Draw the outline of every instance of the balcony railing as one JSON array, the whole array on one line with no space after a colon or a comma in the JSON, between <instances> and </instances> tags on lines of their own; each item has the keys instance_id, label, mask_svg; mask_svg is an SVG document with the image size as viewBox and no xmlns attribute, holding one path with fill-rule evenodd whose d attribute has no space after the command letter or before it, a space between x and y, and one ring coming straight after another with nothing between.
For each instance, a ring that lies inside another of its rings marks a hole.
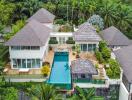
<instances>
[{"instance_id":1,"label":"balcony railing","mask_svg":"<svg viewBox=\"0 0 132 100\"><path fill-rule=\"evenodd\" d=\"M5 78L8 79L41 79L46 78L41 74L16 74L12 75L6 75L0 76Z\"/></svg>"},{"instance_id":2,"label":"balcony railing","mask_svg":"<svg viewBox=\"0 0 132 100\"><path fill-rule=\"evenodd\" d=\"M99 84L105 84L105 81L107 80L101 80L97 79L99 80L95 79L97 80L93 79L95 80L91 79L93 80L83 79L74 79L73 82L78 83L86 83Z\"/></svg>"}]
</instances>

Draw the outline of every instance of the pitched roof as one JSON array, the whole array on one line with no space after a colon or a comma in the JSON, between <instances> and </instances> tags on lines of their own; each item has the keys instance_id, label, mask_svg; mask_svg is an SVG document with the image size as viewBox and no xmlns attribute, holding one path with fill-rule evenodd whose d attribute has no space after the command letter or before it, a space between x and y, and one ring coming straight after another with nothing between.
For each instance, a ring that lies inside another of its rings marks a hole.
<instances>
[{"instance_id":1,"label":"pitched roof","mask_svg":"<svg viewBox=\"0 0 132 100\"><path fill-rule=\"evenodd\" d=\"M120 33L122 32L115 27L113 26L110 27L100 32L101 37L106 41L108 45L113 45L122 46L126 46L131 44L130 40L122 33Z\"/></svg>"},{"instance_id":2,"label":"pitched roof","mask_svg":"<svg viewBox=\"0 0 132 100\"><path fill-rule=\"evenodd\" d=\"M115 54L117 59L119 62L123 70L124 74L129 82L132 83L132 45L129 46L125 47L124 47L116 51L114 51Z\"/></svg>"},{"instance_id":3,"label":"pitched roof","mask_svg":"<svg viewBox=\"0 0 132 100\"><path fill-rule=\"evenodd\" d=\"M8 41L5 43L5 45L10 46L42 46L46 44L44 43L46 43L51 31L51 29L38 22L34 20L31 21L26 25L13 37Z\"/></svg>"},{"instance_id":4,"label":"pitched roof","mask_svg":"<svg viewBox=\"0 0 132 100\"><path fill-rule=\"evenodd\" d=\"M77 31L73 33L74 40L78 42L83 42L96 41L100 41L101 39L97 32L96 33L96 29L91 25L87 22L86 22L81 25L79 27Z\"/></svg>"},{"instance_id":5,"label":"pitched roof","mask_svg":"<svg viewBox=\"0 0 132 100\"><path fill-rule=\"evenodd\" d=\"M97 74L97 72L94 66L91 62L91 61L79 58L78 59L71 62L72 73L82 73L86 74L84 73L93 74Z\"/></svg>"},{"instance_id":6,"label":"pitched roof","mask_svg":"<svg viewBox=\"0 0 132 100\"><path fill-rule=\"evenodd\" d=\"M40 9L32 16L27 20L28 22L32 20L36 20L41 23L52 23L54 20L55 16L51 13L45 9L43 8Z\"/></svg>"}]
</instances>

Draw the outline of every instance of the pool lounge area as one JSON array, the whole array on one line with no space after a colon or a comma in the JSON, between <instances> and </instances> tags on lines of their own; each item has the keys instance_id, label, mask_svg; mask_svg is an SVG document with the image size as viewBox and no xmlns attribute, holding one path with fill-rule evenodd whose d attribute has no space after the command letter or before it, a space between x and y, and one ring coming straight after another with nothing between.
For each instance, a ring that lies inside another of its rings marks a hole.
<instances>
[{"instance_id":1,"label":"pool lounge area","mask_svg":"<svg viewBox=\"0 0 132 100\"><path fill-rule=\"evenodd\" d=\"M47 82L50 84L52 84L59 87L63 89L71 89L71 74L69 64L69 53L67 52L55 52L54 54L54 58L52 66L52 68L49 78Z\"/></svg>"}]
</instances>

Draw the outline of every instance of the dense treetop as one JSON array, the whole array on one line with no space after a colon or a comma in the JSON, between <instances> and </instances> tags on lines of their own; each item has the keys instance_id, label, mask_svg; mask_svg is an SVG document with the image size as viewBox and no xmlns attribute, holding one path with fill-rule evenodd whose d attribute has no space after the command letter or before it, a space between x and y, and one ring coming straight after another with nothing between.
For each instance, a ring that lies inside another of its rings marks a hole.
<instances>
[{"instance_id":1,"label":"dense treetop","mask_svg":"<svg viewBox=\"0 0 132 100\"><path fill-rule=\"evenodd\" d=\"M43 7L44 8L45 8L51 12L56 16L56 19L62 19L65 21L67 21L72 24L78 25L86 21L92 16L94 15L98 15L103 19L104 23L104 28L106 28L112 25L116 26L119 29L126 35L130 38L132 38L132 14L132 6L131 0L78 0L80 1L76 0L0 0L0 23L3 23L1 25L5 25L5 26L14 24L16 21L21 20L25 20L31 16L39 9Z\"/></svg>"}]
</instances>

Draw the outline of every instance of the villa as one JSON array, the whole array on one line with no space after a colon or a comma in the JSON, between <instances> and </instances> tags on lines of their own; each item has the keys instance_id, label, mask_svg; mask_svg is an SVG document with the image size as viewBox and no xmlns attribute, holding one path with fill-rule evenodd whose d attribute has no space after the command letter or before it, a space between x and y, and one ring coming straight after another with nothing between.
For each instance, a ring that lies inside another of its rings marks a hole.
<instances>
[{"instance_id":1,"label":"villa","mask_svg":"<svg viewBox=\"0 0 132 100\"><path fill-rule=\"evenodd\" d=\"M131 40L129 40L120 30L119 31L116 27L112 26L108 28L107 28L100 32L101 37L106 41L108 46L114 50L117 50L123 47L128 46L132 44Z\"/></svg>"},{"instance_id":2,"label":"villa","mask_svg":"<svg viewBox=\"0 0 132 100\"><path fill-rule=\"evenodd\" d=\"M129 46L128 46L114 52L116 56L116 58L119 62L124 72L123 75L123 85L122 83L121 88L124 92L122 92L121 98L123 98L122 95L125 95L123 96L129 99L127 100L131 100L132 96L132 45L131 45Z\"/></svg>"},{"instance_id":3,"label":"villa","mask_svg":"<svg viewBox=\"0 0 132 100\"><path fill-rule=\"evenodd\" d=\"M90 24L86 22L82 24L76 29L72 32L64 32L54 31L54 22L55 16L45 9L42 8L39 10L32 16L28 19L26 25L13 37L4 44L9 47L10 61L9 65L9 69L5 71L7 75L9 75L16 74L20 76L21 74L36 75L41 74L41 69L43 65L43 63L48 62L50 65L51 69L50 74L46 78L42 77L40 78L44 80L39 80L38 78L25 80L27 79L27 77L23 80L19 78L16 81L16 77L14 80L9 80L14 82L31 81L37 81L34 79L38 79L37 82L43 82L45 81L49 83L49 84L53 84L57 86L60 86L66 89L71 90L75 87L73 86L78 86L82 88L89 88L94 87L98 90L97 94L99 94L104 95L102 93L107 92L105 96L108 98L110 93L108 91L112 88L110 87L114 87L113 91L114 89L118 88L118 91L121 83L122 83L122 75L123 71L121 71L119 79L113 79L109 78L106 74L106 69L105 71L104 65L98 63L98 62L95 56L94 52L98 47L99 42L103 39L107 42L108 46L112 48L122 47L130 45L130 40L124 36L121 32L114 27L113 26L101 32L101 36L97 33L95 28ZM79 48L79 55L74 49L75 49L77 45ZM99 65L97 69L96 67L97 63ZM125 59L129 59L130 60L132 58L123 58ZM128 52L126 51L126 53L130 53Z\"/></svg>"}]
</instances>

